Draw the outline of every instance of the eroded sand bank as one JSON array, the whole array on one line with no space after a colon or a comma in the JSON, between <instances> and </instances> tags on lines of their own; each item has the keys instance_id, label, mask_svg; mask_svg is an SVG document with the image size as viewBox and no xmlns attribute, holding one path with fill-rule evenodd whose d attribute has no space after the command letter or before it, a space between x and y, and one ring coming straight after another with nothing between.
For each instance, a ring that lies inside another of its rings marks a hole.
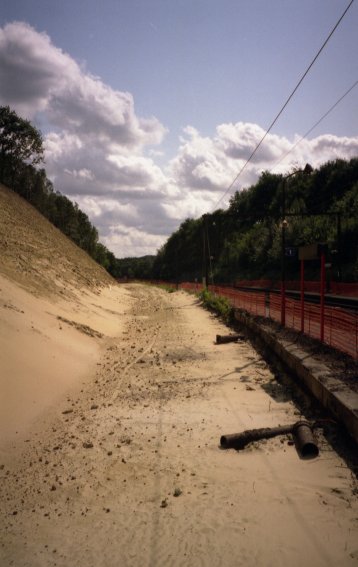
<instances>
[{"instance_id":1,"label":"eroded sand bank","mask_svg":"<svg viewBox=\"0 0 358 567\"><path fill-rule=\"evenodd\" d=\"M83 381L90 379L99 356L103 337L117 336L124 324L124 315L127 309L123 294L117 286L106 287L96 293L80 290L72 301L35 296L0 275L0 344L1 348L0 365L0 440L10 439L26 430L35 419L58 400L63 394Z\"/></svg>"}]
</instances>

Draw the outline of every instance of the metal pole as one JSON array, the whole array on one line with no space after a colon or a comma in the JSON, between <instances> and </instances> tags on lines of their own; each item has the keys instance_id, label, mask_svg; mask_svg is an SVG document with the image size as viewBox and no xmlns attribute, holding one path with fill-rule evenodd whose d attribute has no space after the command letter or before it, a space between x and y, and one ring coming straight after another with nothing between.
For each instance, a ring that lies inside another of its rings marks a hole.
<instances>
[{"instance_id":1,"label":"metal pole","mask_svg":"<svg viewBox=\"0 0 358 567\"><path fill-rule=\"evenodd\" d=\"M337 259L338 277L337 279L339 283L342 281L341 262L341 214L337 212Z\"/></svg>"},{"instance_id":2,"label":"metal pole","mask_svg":"<svg viewBox=\"0 0 358 567\"><path fill-rule=\"evenodd\" d=\"M320 298L320 338L321 342L324 342L324 304L325 282L325 255L324 251L322 251L321 256L321 267Z\"/></svg>"},{"instance_id":3,"label":"metal pole","mask_svg":"<svg viewBox=\"0 0 358 567\"><path fill-rule=\"evenodd\" d=\"M285 258L286 236L286 230L287 222L285 218L286 200L286 181L284 178L283 182L282 195L282 217L281 240L282 240L281 247L281 325L285 327L285 322L286 318L285 316L286 312L285 291L286 269Z\"/></svg>"},{"instance_id":4,"label":"metal pole","mask_svg":"<svg viewBox=\"0 0 358 567\"><path fill-rule=\"evenodd\" d=\"M311 165L307 163L304 169L301 169L294 171L283 178L282 193L282 250L281 252L282 256L281 260L282 264L281 275L281 325L285 326L286 316L286 303L285 299L286 291L286 262L285 257L286 239L286 235L285 233L287 225L286 214L286 183L287 179L295 175L299 174L309 175L312 173L313 169Z\"/></svg>"},{"instance_id":5,"label":"metal pole","mask_svg":"<svg viewBox=\"0 0 358 567\"><path fill-rule=\"evenodd\" d=\"M208 288L209 284L209 258L210 250L209 252L208 232L208 215L204 215L205 236L205 245L206 249L205 260L205 272L206 288Z\"/></svg>"},{"instance_id":6,"label":"metal pole","mask_svg":"<svg viewBox=\"0 0 358 567\"><path fill-rule=\"evenodd\" d=\"M207 262L207 254L206 235L206 231L207 215L204 215L203 218L203 269L202 278L204 289L207 289L208 283Z\"/></svg>"},{"instance_id":7,"label":"metal pole","mask_svg":"<svg viewBox=\"0 0 358 567\"><path fill-rule=\"evenodd\" d=\"M301 263L301 281L300 285L301 291L301 331L303 334L304 330L304 261L302 258Z\"/></svg>"}]
</instances>

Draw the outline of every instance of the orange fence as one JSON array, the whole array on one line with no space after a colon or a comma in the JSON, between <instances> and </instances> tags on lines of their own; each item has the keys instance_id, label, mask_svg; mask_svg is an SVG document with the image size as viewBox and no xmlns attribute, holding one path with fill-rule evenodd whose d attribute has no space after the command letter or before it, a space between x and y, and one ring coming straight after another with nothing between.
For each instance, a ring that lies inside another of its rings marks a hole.
<instances>
[{"instance_id":1,"label":"orange fence","mask_svg":"<svg viewBox=\"0 0 358 567\"><path fill-rule=\"evenodd\" d=\"M358 360L358 311L350 311L337 307L324 305L324 327L323 342L347 354ZM262 290L241 290L227 286L216 286L212 285L208 287L211 292L226 298L234 308L242 309L256 316L268 317L277 322L281 322L281 296L277 293ZM320 306L306 301L304 305L303 324L304 333L316 339L321 339L321 311ZM302 316L300 299L285 297L285 326L301 332ZM203 289L203 285L199 283L185 282L178 284L164 282L152 281L153 284L170 286L191 292L198 293ZM344 284L354 286L355 284Z\"/></svg>"},{"instance_id":2,"label":"orange fence","mask_svg":"<svg viewBox=\"0 0 358 567\"><path fill-rule=\"evenodd\" d=\"M358 315L356 311L348 311L338 307L324 306L324 333L323 342L350 355L354 358L358 359ZM320 306L306 302L304 306L304 333L319 340L321 336L321 313ZM299 300L295 300L290 298L286 298L286 326L301 331L301 304ZM279 322L281 318L280 308L281 300L279 296L274 294L270 294L270 306L274 303L274 307L270 313L271 318Z\"/></svg>"},{"instance_id":3,"label":"orange fence","mask_svg":"<svg viewBox=\"0 0 358 567\"><path fill-rule=\"evenodd\" d=\"M324 306L324 343L348 354L354 358L358 359L358 311L349 311L336 307ZM246 311L257 316L268 317L277 322L281 322L281 296L277 293L261 291L242 291L231 287L221 286L208 286L211 292L227 298L232 306ZM319 306L306 301L304 305L304 333L316 339L321 339L321 311ZM286 297L286 327L301 331L301 300ZM202 291L202 284L186 282L181 284L177 287L188 291L197 292Z\"/></svg>"},{"instance_id":4,"label":"orange fence","mask_svg":"<svg viewBox=\"0 0 358 567\"><path fill-rule=\"evenodd\" d=\"M213 286L209 286L209 290L216 294L227 298L233 307L243 309L257 316L266 316L265 301L265 292L240 291L229 287Z\"/></svg>"}]
</instances>

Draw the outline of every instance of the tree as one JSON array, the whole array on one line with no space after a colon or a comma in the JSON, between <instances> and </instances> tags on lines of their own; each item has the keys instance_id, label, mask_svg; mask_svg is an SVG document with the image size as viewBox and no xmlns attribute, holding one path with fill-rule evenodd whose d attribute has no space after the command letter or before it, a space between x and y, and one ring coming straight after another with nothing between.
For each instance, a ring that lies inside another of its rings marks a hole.
<instances>
[{"instance_id":1,"label":"tree","mask_svg":"<svg viewBox=\"0 0 358 567\"><path fill-rule=\"evenodd\" d=\"M29 121L18 116L15 111L11 110L9 106L2 106L0 109L0 180L8 184L12 185L14 181L14 177L17 165L21 163L36 165L43 162L43 141L41 132L34 127Z\"/></svg>"},{"instance_id":2,"label":"tree","mask_svg":"<svg viewBox=\"0 0 358 567\"><path fill-rule=\"evenodd\" d=\"M285 190L285 206L288 223L286 230L286 246L295 249L316 242L321 242L327 245L328 261L333 265L332 274L348 280L358 280L358 159L354 158L348 161L340 160L328 162L307 176L300 172L291 177L286 177L284 185L282 175L263 172L256 184L235 194L231 199L229 208L225 211L219 210L197 220L187 219L168 239L154 258L153 273L155 278L176 281L198 278L203 264L203 233L205 228L206 240L210 243L210 247L211 266L216 282L230 283L240 279L279 279L281 275L282 247L282 212L283 190ZM296 255L286 259L287 278L297 279L300 265ZM317 278L317 266L311 262L306 271L310 277Z\"/></svg>"}]
</instances>

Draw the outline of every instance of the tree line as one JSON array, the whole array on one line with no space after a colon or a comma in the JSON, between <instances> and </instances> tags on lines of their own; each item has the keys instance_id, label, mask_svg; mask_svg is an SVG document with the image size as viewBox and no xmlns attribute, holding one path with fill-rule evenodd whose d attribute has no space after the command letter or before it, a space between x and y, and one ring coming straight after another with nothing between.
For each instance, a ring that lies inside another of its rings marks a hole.
<instances>
[{"instance_id":1,"label":"tree line","mask_svg":"<svg viewBox=\"0 0 358 567\"><path fill-rule=\"evenodd\" d=\"M0 110L0 182L7 186L24 198L48 219L53 224L115 277L117 276L117 264L115 256L99 240L98 230L91 224L87 215L73 202L54 188L53 183L48 179L45 169L41 166L44 162L43 138L41 132L28 121L20 117L8 106L2 106Z\"/></svg>"},{"instance_id":2,"label":"tree line","mask_svg":"<svg viewBox=\"0 0 358 567\"><path fill-rule=\"evenodd\" d=\"M153 278L173 281L199 281L207 274L209 281L232 284L239 280L280 279L283 254L285 258L286 278L299 279L299 268L298 251L300 247L313 243L322 243L326 249L327 262L330 267L329 276L337 281L358 281L358 158L347 160L338 159L328 162L315 170L308 168L308 172L298 170L286 176L263 172L256 184L235 193L227 210L217 210L196 220L187 218L158 251L153 263ZM319 261L308 261L306 265L306 278L319 279ZM283 248L282 234L284 222L285 243Z\"/></svg>"},{"instance_id":3,"label":"tree line","mask_svg":"<svg viewBox=\"0 0 358 567\"><path fill-rule=\"evenodd\" d=\"M338 281L358 281L358 158L330 161L315 170L294 171L285 176L263 171L256 184L233 195L226 210L217 210L198 219L186 219L154 256L118 259L98 240L98 232L78 206L54 188L43 167L44 157L42 134L28 121L23 119L8 107L0 107L0 181L18 193L39 210L42 214L116 278L156 279L175 282L200 280L206 275L211 282L230 283L245 279L279 279L284 254L287 278L297 279L299 267L297 251L301 246L313 243L324 243L331 268L330 276ZM307 277L318 278L318 262L311 261L306 268ZM285 223L285 247L282 242L282 223Z\"/></svg>"}]
</instances>

